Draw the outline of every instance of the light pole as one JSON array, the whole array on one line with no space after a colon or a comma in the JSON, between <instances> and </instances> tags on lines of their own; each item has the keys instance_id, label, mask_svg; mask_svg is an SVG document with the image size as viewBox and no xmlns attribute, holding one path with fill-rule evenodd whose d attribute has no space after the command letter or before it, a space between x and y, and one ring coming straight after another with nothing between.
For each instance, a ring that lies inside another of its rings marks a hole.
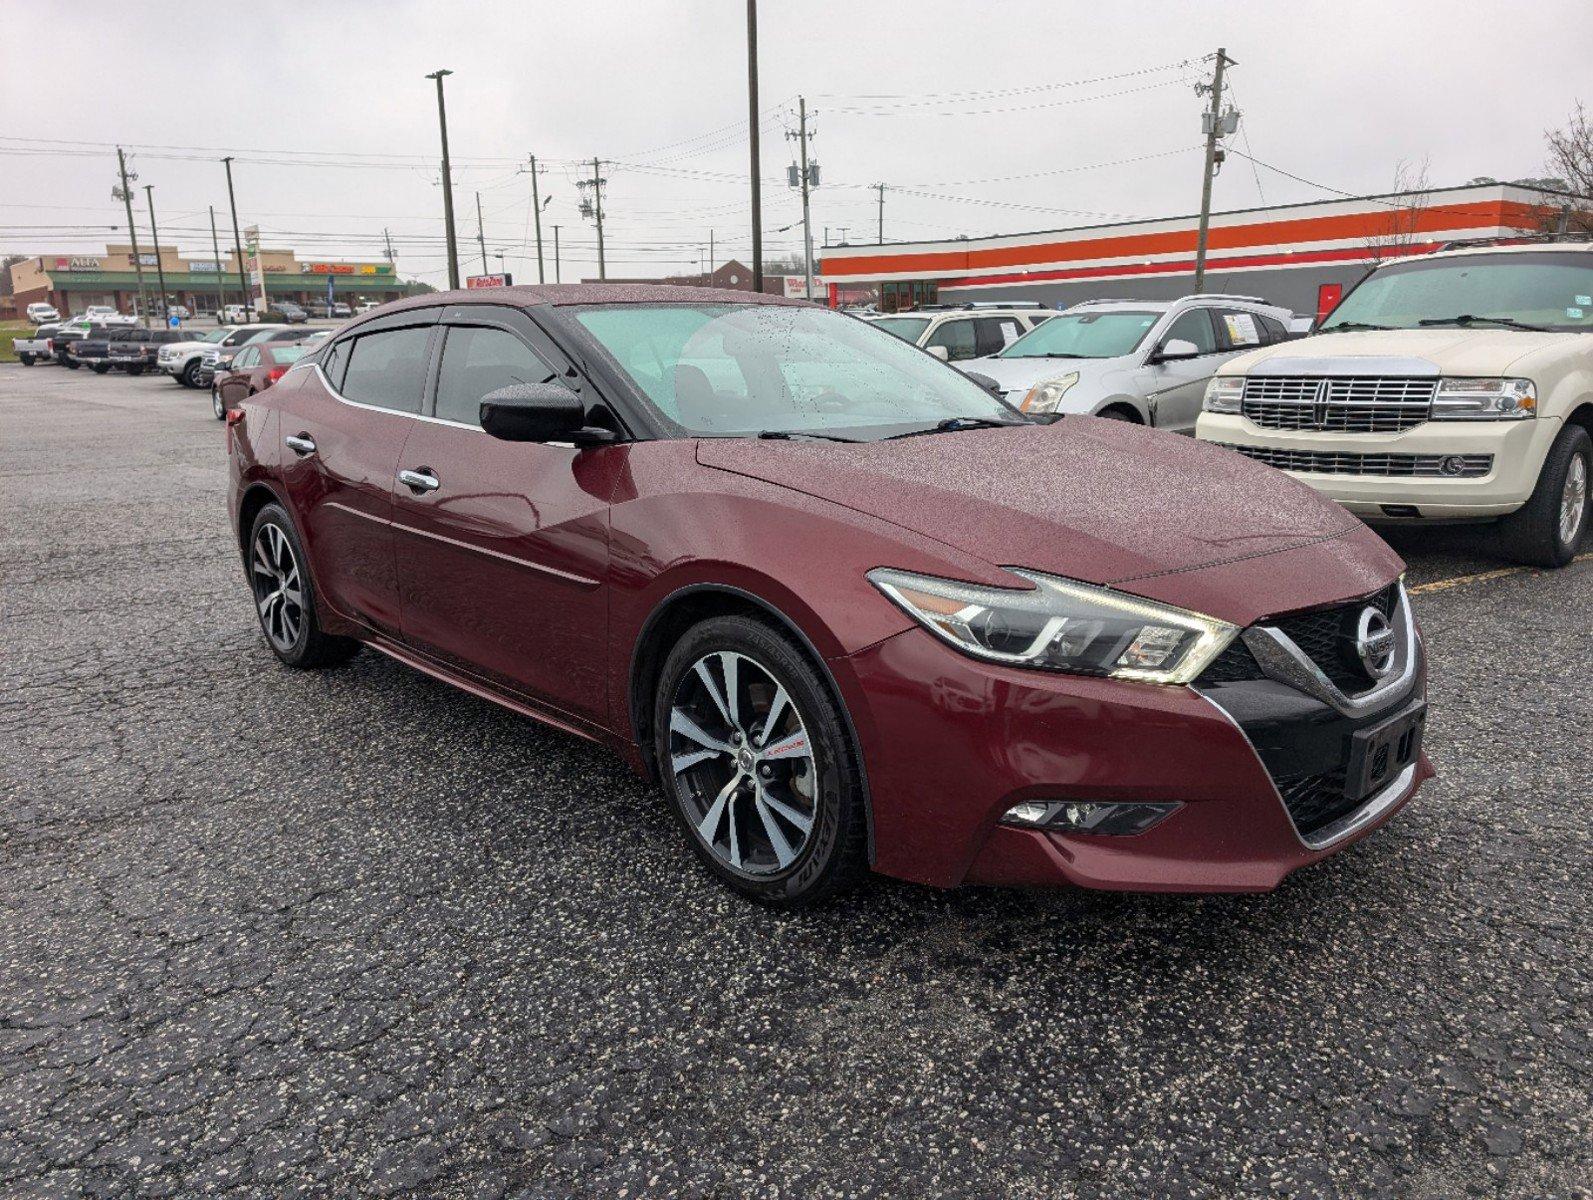
<instances>
[{"instance_id":1,"label":"light pole","mask_svg":"<svg viewBox=\"0 0 1593 1200\"><path fill-rule=\"evenodd\" d=\"M450 69L441 69L425 76L436 81L442 156L442 178L449 285L451 289L459 289L460 283L451 180L451 170L448 145L443 79L453 73Z\"/></svg>"},{"instance_id":2,"label":"light pole","mask_svg":"<svg viewBox=\"0 0 1593 1200\"><path fill-rule=\"evenodd\" d=\"M163 325L167 323L168 315L168 303L159 243L152 195L153 185L144 185L151 221L151 230L160 292L159 307Z\"/></svg>"}]
</instances>

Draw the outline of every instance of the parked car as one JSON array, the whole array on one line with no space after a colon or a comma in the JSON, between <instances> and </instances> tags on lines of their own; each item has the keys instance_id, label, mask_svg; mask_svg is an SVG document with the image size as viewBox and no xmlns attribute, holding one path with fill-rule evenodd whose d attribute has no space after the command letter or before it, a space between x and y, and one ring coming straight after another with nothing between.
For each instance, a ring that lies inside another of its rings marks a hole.
<instances>
[{"instance_id":1,"label":"parked car","mask_svg":"<svg viewBox=\"0 0 1593 1200\"><path fill-rule=\"evenodd\" d=\"M286 325L254 326L245 326L247 334L242 340L228 345L217 345L203 351L201 361L201 373L213 375L217 372L230 369L233 357L242 346L270 342L299 341L305 334Z\"/></svg>"},{"instance_id":2,"label":"parked car","mask_svg":"<svg viewBox=\"0 0 1593 1200\"><path fill-rule=\"evenodd\" d=\"M131 314L124 314L112 306L92 305L86 307L82 318L98 324L109 326L122 325L129 326L138 325L138 318Z\"/></svg>"},{"instance_id":3,"label":"parked car","mask_svg":"<svg viewBox=\"0 0 1593 1200\"><path fill-rule=\"evenodd\" d=\"M211 390L213 412L218 420L225 418L226 412L246 399L272 386L285 374L291 365L309 352L309 348L297 343L267 342L245 346L239 351L228 370L218 373Z\"/></svg>"},{"instance_id":4,"label":"parked car","mask_svg":"<svg viewBox=\"0 0 1593 1200\"><path fill-rule=\"evenodd\" d=\"M100 323L86 319L78 319L61 323L56 326L49 339L51 351L57 363L77 370L82 364L71 356L68 351L74 342L90 336L104 337L108 327Z\"/></svg>"},{"instance_id":5,"label":"parked car","mask_svg":"<svg viewBox=\"0 0 1593 1200\"><path fill-rule=\"evenodd\" d=\"M1318 334L1233 360L1210 382L1198 436L1290 473L1371 522L1492 521L1508 554L1532 566L1559 567L1571 561L1589 525L1589 481L1593 468L1593 243L1550 240L1508 245L1473 245L1383 264L1353 289L1324 321Z\"/></svg>"},{"instance_id":6,"label":"parked car","mask_svg":"<svg viewBox=\"0 0 1593 1200\"><path fill-rule=\"evenodd\" d=\"M353 314L351 308L346 302L340 301L333 302L331 316L334 318L350 318Z\"/></svg>"},{"instance_id":7,"label":"parked car","mask_svg":"<svg viewBox=\"0 0 1593 1200\"><path fill-rule=\"evenodd\" d=\"M299 340L298 344L309 349L313 349L331 337L335 330L329 329L318 329L305 333Z\"/></svg>"},{"instance_id":8,"label":"parked car","mask_svg":"<svg viewBox=\"0 0 1593 1200\"><path fill-rule=\"evenodd\" d=\"M1007 400L1028 413L1088 413L1193 434L1207 381L1222 363L1252 347L1269 345L1288 339L1286 323L1292 313L1257 298L1193 294L1174 301L1096 300L1073 306L995 356L962 363L963 368L994 380Z\"/></svg>"},{"instance_id":9,"label":"parked car","mask_svg":"<svg viewBox=\"0 0 1593 1200\"><path fill-rule=\"evenodd\" d=\"M205 387L209 382L207 369L203 360L206 351L227 349L240 345L259 330L256 326L224 325L197 338L189 336L161 346L157 356L156 369L171 376L185 387Z\"/></svg>"},{"instance_id":10,"label":"parked car","mask_svg":"<svg viewBox=\"0 0 1593 1200\"><path fill-rule=\"evenodd\" d=\"M367 300L359 303L354 310L354 315L362 315L368 313L381 306L381 302Z\"/></svg>"},{"instance_id":11,"label":"parked car","mask_svg":"<svg viewBox=\"0 0 1593 1200\"><path fill-rule=\"evenodd\" d=\"M1392 549L1325 499L1242 457L1124 423L1080 417L1041 427L969 379L867 322L783 298L709 289L587 285L517 289L516 301L407 298L350 325L228 416L230 514L266 645L289 667L331 665L368 643L431 675L612 748L661 787L691 849L720 881L772 905L799 905L834 891L867 868L934 886L981 883L1167 890L1262 890L1376 829L1432 774L1420 748L1426 696L1423 647Z\"/></svg>"},{"instance_id":12,"label":"parked car","mask_svg":"<svg viewBox=\"0 0 1593 1200\"><path fill-rule=\"evenodd\" d=\"M110 366L122 368L131 376L158 369L158 351L169 345L180 344L190 336L176 327L157 329L141 329L129 331L132 336L113 339L109 347Z\"/></svg>"},{"instance_id":13,"label":"parked car","mask_svg":"<svg viewBox=\"0 0 1593 1200\"><path fill-rule=\"evenodd\" d=\"M110 351L113 344L132 340L149 331L137 326L111 326L97 325L88 330L83 337L70 342L66 349L70 365L76 367L87 367L98 374L104 374L116 366L131 366L131 360L125 358L120 362L114 362ZM141 367L131 373L141 373Z\"/></svg>"},{"instance_id":14,"label":"parked car","mask_svg":"<svg viewBox=\"0 0 1593 1200\"><path fill-rule=\"evenodd\" d=\"M57 324L43 324L33 331L30 336L13 338L13 350L19 362L24 366L32 366L36 362L54 358L52 338L58 328Z\"/></svg>"},{"instance_id":15,"label":"parked car","mask_svg":"<svg viewBox=\"0 0 1593 1200\"><path fill-rule=\"evenodd\" d=\"M1055 314L1037 307L970 305L955 308L935 306L900 314L869 315L863 318L901 339L923 348L943 361L958 362L993 354L1010 345Z\"/></svg>"},{"instance_id":16,"label":"parked car","mask_svg":"<svg viewBox=\"0 0 1593 1200\"><path fill-rule=\"evenodd\" d=\"M289 324L306 323L310 315L302 308L296 304L285 301L275 301L262 314L262 321Z\"/></svg>"},{"instance_id":17,"label":"parked car","mask_svg":"<svg viewBox=\"0 0 1593 1200\"><path fill-rule=\"evenodd\" d=\"M25 312L26 317L32 324L39 325L60 321L60 314L52 305L42 302L35 302L27 305Z\"/></svg>"},{"instance_id":18,"label":"parked car","mask_svg":"<svg viewBox=\"0 0 1593 1200\"><path fill-rule=\"evenodd\" d=\"M228 304L222 307L220 319L222 323L232 325L240 325L246 323L249 317L249 309L241 304Z\"/></svg>"}]
</instances>

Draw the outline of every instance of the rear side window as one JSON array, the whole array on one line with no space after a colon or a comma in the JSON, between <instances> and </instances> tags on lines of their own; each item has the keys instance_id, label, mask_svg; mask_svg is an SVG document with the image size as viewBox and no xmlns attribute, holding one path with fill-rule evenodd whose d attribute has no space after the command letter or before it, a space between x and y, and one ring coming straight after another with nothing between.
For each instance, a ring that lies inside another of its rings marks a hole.
<instances>
[{"instance_id":1,"label":"rear side window","mask_svg":"<svg viewBox=\"0 0 1593 1200\"><path fill-rule=\"evenodd\" d=\"M419 414L424 390L427 356L432 327L426 326L377 332L354 339L350 345L340 391L345 398L356 402L406 413Z\"/></svg>"},{"instance_id":2,"label":"rear side window","mask_svg":"<svg viewBox=\"0 0 1593 1200\"><path fill-rule=\"evenodd\" d=\"M1257 319L1262 328L1266 343L1273 344L1284 341L1288 339L1288 331L1283 323L1273 318L1258 315Z\"/></svg>"},{"instance_id":3,"label":"rear side window","mask_svg":"<svg viewBox=\"0 0 1593 1200\"><path fill-rule=\"evenodd\" d=\"M479 406L483 397L499 388L518 383L541 383L553 377L554 371L513 334L497 328L460 326L449 328L438 379L435 414L438 418L470 424L479 424Z\"/></svg>"},{"instance_id":4,"label":"rear side window","mask_svg":"<svg viewBox=\"0 0 1593 1200\"><path fill-rule=\"evenodd\" d=\"M325 350L319 360L321 368L334 388L341 391L343 367L346 363L348 342L338 342Z\"/></svg>"},{"instance_id":5,"label":"rear side window","mask_svg":"<svg viewBox=\"0 0 1593 1200\"><path fill-rule=\"evenodd\" d=\"M1246 311L1229 309L1219 311L1217 315L1225 347L1236 350L1252 348L1265 344L1264 330L1257 315Z\"/></svg>"}]
</instances>

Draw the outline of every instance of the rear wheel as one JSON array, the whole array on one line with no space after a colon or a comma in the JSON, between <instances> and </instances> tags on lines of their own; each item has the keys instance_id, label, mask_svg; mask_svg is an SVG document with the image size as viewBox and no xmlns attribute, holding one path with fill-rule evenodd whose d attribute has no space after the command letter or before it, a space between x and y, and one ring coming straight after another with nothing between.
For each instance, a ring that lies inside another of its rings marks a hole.
<instances>
[{"instance_id":1,"label":"rear wheel","mask_svg":"<svg viewBox=\"0 0 1593 1200\"><path fill-rule=\"evenodd\" d=\"M19 360L23 366L32 366L34 362L34 356L29 353L19 353Z\"/></svg>"},{"instance_id":2,"label":"rear wheel","mask_svg":"<svg viewBox=\"0 0 1593 1200\"><path fill-rule=\"evenodd\" d=\"M142 374L144 370L144 366L138 365L140 366L131 366L127 368L127 374L131 376L138 376Z\"/></svg>"},{"instance_id":3,"label":"rear wheel","mask_svg":"<svg viewBox=\"0 0 1593 1200\"><path fill-rule=\"evenodd\" d=\"M1589 523L1590 481L1593 477L1593 439L1581 425L1565 425L1551 447L1534 490L1526 504L1500 522L1500 532L1508 555L1528 565L1550 568L1563 567L1573 559Z\"/></svg>"},{"instance_id":4,"label":"rear wheel","mask_svg":"<svg viewBox=\"0 0 1593 1200\"><path fill-rule=\"evenodd\" d=\"M257 515L251 533L247 569L262 632L274 654L286 665L299 668L318 668L344 661L358 651L360 644L352 639L325 634L318 621L307 561L290 518L279 504L267 504Z\"/></svg>"},{"instance_id":5,"label":"rear wheel","mask_svg":"<svg viewBox=\"0 0 1593 1200\"><path fill-rule=\"evenodd\" d=\"M655 750L664 787L696 853L714 875L748 897L785 908L818 902L855 880L864 869L866 837L861 778L840 708L807 657L788 637L757 620L733 616L710 619L690 629L670 652L661 673L654 705Z\"/></svg>"},{"instance_id":6,"label":"rear wheel","mask_svg":"<svg viewBox=\"0 0 1593 1200\"><path fill-rule=\"evenodd\" d=\"M226 411L224 403L218 389L213 384L211 390L212 407L216 420L221 420L225 419Z\"/></svg>"},{"instance_id":7,"label":"rear wheel","mask_svg":"<svg viewBox=\"0 0 1593 1200\"><path fill-rule=\"evenodd\" d=\"M91 365L91 369L95 374L103 375L107 373L110 369L109 365L96 363Z\"/></svg>"}]
</instances>

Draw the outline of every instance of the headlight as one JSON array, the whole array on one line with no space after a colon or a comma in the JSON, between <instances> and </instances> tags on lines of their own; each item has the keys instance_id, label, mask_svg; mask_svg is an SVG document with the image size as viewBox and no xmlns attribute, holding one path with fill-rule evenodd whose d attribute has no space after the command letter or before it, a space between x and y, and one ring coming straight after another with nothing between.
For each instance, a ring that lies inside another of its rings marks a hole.
<instances>
[{"instance_id":1,"label":"headlight","mask_svg":"<svg viewBox=\"0 0 1593 1200\"><path fill-rule=\"evenodd\" d=\"M1432 420L1511 420L1533 418L1536 414L1536 397L1534 384L1530 380L1513 378L1475 378L1456 377L1440 379L1432 408Z\"/></svg>"},{"instance_id":2,"label":"headlight","mask_svg":"<svg viewBox=\"0 0 1593 1200\"><path fill-rule=\"evenodd\" d=\"M1238 627L1209 617L1104 588L1014 568L1013 573L1035 585L1028 590L993 588L878 568L867 576L881 591L940 638L973 657L1019 666L1168 684L1191 682L1237 635Z\"/></svg>"},{"instance_id":3,"label":"headlight","mask_svg":"<svg viewBox=\"0 0 1593 1200\"><path fill-rule=\"evenodd\" d=\"M1047 413L1057 411L1062 398L1079 380L1079 372L1073 372L1056 379L1042 382L1032 387L1019 405L1021 411L1028 413Z\"/></svg>"},{"instance_id":4,"label":"headlight","mask_svg":"<svg viewBox=\"0 0 1593 1200\"><path fill-rule=\"evenodd\" d=\"M1241 412L1245 381L1244 376L1214 376L1208 382L1204 397L1204 409L1208 412L1224 414L1237 414Z\"/></svg>"}]
</instances>

